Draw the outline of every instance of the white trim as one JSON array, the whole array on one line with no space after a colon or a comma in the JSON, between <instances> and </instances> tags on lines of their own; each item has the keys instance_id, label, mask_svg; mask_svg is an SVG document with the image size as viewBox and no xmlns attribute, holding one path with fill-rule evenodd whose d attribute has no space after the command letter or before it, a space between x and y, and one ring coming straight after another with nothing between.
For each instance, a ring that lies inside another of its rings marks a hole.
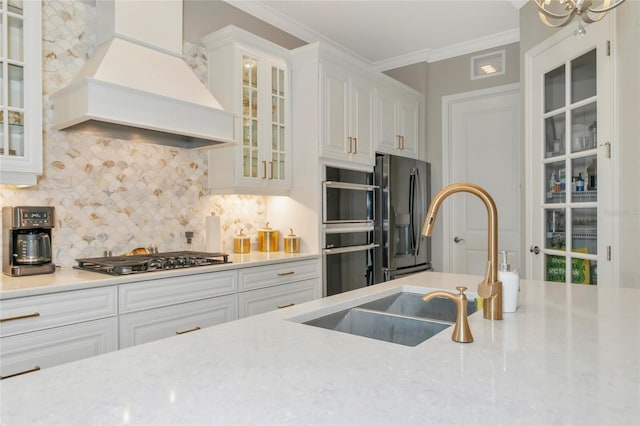
<instances>
[{"instance_id":1,"label":"white trim","mask_svg":"<svg viewBox=\"0 0 640 426\"><path fill-rule=\"evenodd\" d=\"M376 62L373 64L378 71L383 71L420 62L434 62L501 46L512 43L519 42L520 38L520 32L518 28L452 45L437 49L428 49L422 50Z\"/></svg>"},{"instance_id":2,"label":"white trim","mask_svg":"<svg viewBox=\"0 0 640 426\"><path fill-rule=\"evenodd\" d=\"M379 71L384 71L421 62L433 62L517 42L520 38L519 28L514 29L437 49L426 49L374 62L365 58L361 55L327 37L296 21L269 6L267 2L240 0L223 0L228 4L265 22L276 27L285 32L308 43L320 41L342 50L372 66Z\"/></svg>"},{"instance_id":3,"label":"white trim","mask_svg":"<svg viewBox=\"0 0 640 426\"><path fill-rule=\"evenodd\" d=\"M452 183L450 163L451 159L450 128L450 118L453 105L457 103L466 102L475 98L486 98L515 92L520 93L520 83L511 84L466 92L456 94L442 97L442 188ZM450 272L451 267L450 258L451 246L450 242L452 233L451 229L452 223L451 211L445 203L441 208L442 226L443 231L442 262L442 272Z\"/></svg>"}]
</instances>

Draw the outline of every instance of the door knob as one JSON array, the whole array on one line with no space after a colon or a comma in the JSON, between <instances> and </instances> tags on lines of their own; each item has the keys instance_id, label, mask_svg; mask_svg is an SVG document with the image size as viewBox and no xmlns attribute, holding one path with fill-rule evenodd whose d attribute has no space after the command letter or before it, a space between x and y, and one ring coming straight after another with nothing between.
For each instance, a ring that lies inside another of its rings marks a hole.
<instances>
[{"instance_id":1,"label":"door knob","mask_svg":"<svg viewBox=\"0 0 640 426\"><path fill-rule=\"evenodd\" d=\"M537 246L531 246L530 248L530 252L536 254L536 255L540 253L540 248Z\"/></svg>"},{"instance_id":2,"label":"door knob","mask_svg":"<svg viewBox=\"0 0 640 426\"><path fill-rule=\"evenodd\" d=\"M459 243L465 241L463 238L460 238L456 236L457 237L453 237L455 238L453 239L455 243Z\"/></svg>"}]
</instances>

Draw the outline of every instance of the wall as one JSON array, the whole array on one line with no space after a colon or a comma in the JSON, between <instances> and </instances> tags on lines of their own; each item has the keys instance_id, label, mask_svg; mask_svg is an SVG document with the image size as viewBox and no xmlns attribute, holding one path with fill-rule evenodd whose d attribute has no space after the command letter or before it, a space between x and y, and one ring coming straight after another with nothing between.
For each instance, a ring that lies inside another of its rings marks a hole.
<instances>
[{"instance_id":1,"label":"wall","mask_svg":"<svg viewBox=\"0 0 640 426\"><path fill-rule=\"evenodd\" d=\"M43 131L44 171L37 186L23 189L0 187L0 205L55 205L57 218L53 236L54 260L59 265L72 266L75 258L100 256L107 249L118 255L136 247L156 246L162 251L185 249L184 231L195 231L194 249L204 249L204 217L212 212L221 216L224 250L232 251L232 236L242 228L252 235L267 222L266 197L242 196L207 196L207 156L205 151L192 151L50 130L53 109L49 96L68 83L95 49L95 7L86 2L52 1L43 2ZM186 42L183 57L203 82L206 77L206 56L200 47Z\"/></svg>"},{"instance_id":2,"label":"wall","mask_svg":"<svg viewBox=\"0 0 640 426\"><path fill-rule=\"evenodd\" d=\"M637 186L640 181L640 140L640 120L638 120L640 109L640 83L637 78L640 73L640 49L637 44L640 39L640 1L627 1L612 13L616 18L617 43L613 45L613 54L617 59L615 72L617 81L614 128L617 126L617 138L614 134L613 149L616 175L614 181L618 191L618 198L614 201L613 214L616 226L614 238L614 247L618 246L618 253L612 253L615 264L614 270L618 270L614 286L640 288L640 268L637 261L637 255L640 251L640 209L640 191ZM524 64L524 56L527 51L555 33L557 29L547 27L539 19L535 7L530 3L526 3L520 10L520 30L521 64ZM521 80L524 81L524 66Z\"/></svg>"},{"instance_id":3,"label":"wall","mask_svg":"<svg viewBox=\"0 0 640 426\"><path fill-rule=\"evenodd\" d=\"M432 190L434 194L443 187L442 140L442 97L444 96L511 84L519 82L520 75L519 58L519 43L514 43L506 45L427 64L426 118L426 159L431 163L432 179ZM470 57L499 50L505 49L506 57L506 71L504 75L473 80L470 77ZM432 238L433 265L436 271L443 271L443 252L437 248L443 246L443 228L435 226Z\"/></svg>"}]
</instances>

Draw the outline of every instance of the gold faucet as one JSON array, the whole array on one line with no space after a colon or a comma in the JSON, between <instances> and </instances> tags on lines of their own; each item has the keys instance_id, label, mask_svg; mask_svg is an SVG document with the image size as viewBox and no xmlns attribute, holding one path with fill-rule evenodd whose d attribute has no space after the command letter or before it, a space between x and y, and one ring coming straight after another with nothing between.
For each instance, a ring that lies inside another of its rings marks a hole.
<instances>
[{"instance_id":1,"label":"gold faucet","mask_svg":"<svg viewBox=\"0 0 640 426\"><path fill-rule=\"evenodd\" d=\"M436 194L431 203L427 213L422 231L422 235L427 236L431 236L435 220L440 206L444 200L451 195L458 192L467 192L478 196L484 204L487 210L488 220L488 260L484 279L478 286L478 293L483 299L483 316L485 319L498 320L502 320L502 284L498 278L498 266L497 262L498 254L498 220L497 209L494 201L487 191L479 186L469 183L456 183L448 186L442 189Z\"/></svg>"},{"instance_id":2,"label":"gold faucet","mask_svg":"<svg viewBox=\"0 0 640 426\"><path fill-rule=\"evenodd\" d=\"M468 322L467 313L467 298L464 292L467 288L462 286L456 287L460 294L451 293L446 291L434 291L425 295L423 301L427 302L436 297L445 297L451 299L455 304L457 309L457 313L455 325L452 336L452 340L457 342L466 343L474 342Z\"/></svg>"}]
</instances>

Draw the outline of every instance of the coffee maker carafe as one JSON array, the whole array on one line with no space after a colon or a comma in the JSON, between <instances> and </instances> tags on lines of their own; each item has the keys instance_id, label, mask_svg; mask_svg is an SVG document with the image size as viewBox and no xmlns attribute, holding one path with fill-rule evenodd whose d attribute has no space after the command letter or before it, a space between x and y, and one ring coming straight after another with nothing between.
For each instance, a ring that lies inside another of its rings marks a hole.
<instances>
[{"instance_id":1,"label":"coffee maker carafe","mask_svg":"<svg viewBox=\"0 0 640 426\"><path fill-rule=\"evenodd\" d=\"M54 226L54 208L46 206L19 206L17 207L3 207L2 211L3 217L3 273L10 276L21 276L53 273L56 267L52 262L52 254L51 233Z\"/></svg>"}]
</instances>

